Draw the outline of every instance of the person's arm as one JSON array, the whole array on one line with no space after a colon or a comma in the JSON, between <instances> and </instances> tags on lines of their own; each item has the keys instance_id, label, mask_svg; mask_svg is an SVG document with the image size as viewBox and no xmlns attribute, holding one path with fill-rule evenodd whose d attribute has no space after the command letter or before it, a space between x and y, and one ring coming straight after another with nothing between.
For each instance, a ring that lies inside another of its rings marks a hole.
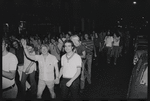
<instances>
[{"instance_id":1,"label":"person's arm","mask_svg":"<svg viewBox=\"0 0 150 101\"><path fill-rule=\"evenodd\" d=\"M2 76L11 80L15 78L16 70L18 62L17 58L15 57L14 57L9 60L11 60L10 65L11 66L10 69L12 70L6 71L2 70Z\"/></svg>"},{"instance_id":2,"label":"person's arm","mask_svg":"<svg viewBox=\"0 0 150 101\"><path fill-rule=\"evenodd\" d=\"M75 80L78 78L81 72L81 70L82 62L81 57L77 59L77 65L78 63L77 70L77 71L73 77L73 78L70 79L66 84L66 86L70 87L71 85L74 81Z\"/></svg>"},{"instance_id":3,"label":"person's arm","mask_svg":"<svg viewBox=\"0 0 150 101\"><path fill-rule=\"evenodd\" d=\"M26 67L25 73L28 73L30 71L30 67L36 62L32 62L32 60L27 68Z\"/></svg>"},{"instance_id":4,"label":"person's arm","mask_svg":"<svg viewBox=\"0 0 150 101\"><path fill-rule=\"evenodd\" d=\"M63 64L63 55L61 58L61 68L59 74L59 80L63 74L63 67L64 69Z\"/></svg>"},{"instance_id":5,"label":"person's arm","mask_svg":"<svg viewBox=\"0 0 150 101\"><path fill-rule=\"evenodd\" d=\"M97 56L96 53L97 55L95 45L93 41L94 54L95 58Z\"/></svg>"},{"instance_id":6,"label":"person's arm","mask_svg":"<svg viewBox=\"0 0 150 101\"><path fill-rule=\"evenodd\" d=\"M58 63L57 63L54 65L55 69L56 78L60 79L59 78L59 72L58 67Z\"/></svg>"},{"instance_id":7,"label":"person's arm","mask_svg":"<svg viewBox=\"0 0 150 101\"><path fill-rule=\"evenodd\" d=\"M59 77L58 75L59 79L60 79L63 73L63 66L62 66L59 73Z\"/></svg>"},{"instance_id":8,"label":"person's arm","mask_svg":"<svg viewBox=\"0 0 150 101\"><path fill-rule=\"evenodd\" d=\"M77 68L77 72L76 73L70 81L73 82L75 80L77 79L75 78L78 78L81 72L81 66L78 66Z\"/></svg>"},{"instance_id":9,"label":"person's arm","mask_svg":"<svg viewBox=\"0 0 150 101\"><path fill-rule=\"evenodd\" d=\"M2 70L2 76L10 80L13 80L15 78L16 70L12 70L8 72L9 71L6 71Z\"/></svg>"},{"instance_id":10,"label":"person's arm","mask_svg":"<svg viewBox=\"0 0 150 101\"><path fill-rule=\"evenodd\" d=\"M22 39L21 38L21 42L24 49L24 51L27 57L32 60L36 61L35 55L30 55L28 50L27 49L26 44L26 40Z\"/></svg>"}]
</instances>

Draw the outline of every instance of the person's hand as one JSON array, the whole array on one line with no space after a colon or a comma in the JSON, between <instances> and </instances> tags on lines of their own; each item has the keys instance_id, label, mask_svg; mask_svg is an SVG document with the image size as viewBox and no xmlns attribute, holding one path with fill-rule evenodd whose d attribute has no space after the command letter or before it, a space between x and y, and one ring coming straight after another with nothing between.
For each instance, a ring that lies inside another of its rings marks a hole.
<instances>
[{"instance_id":1,"label":"person's hand","mask_svg":"<svg viewBox=\"0 0 150 101\"><path fill-rule=\"evenodd\" d=\"M27 68L25 72L27 75L29 72L30 68Z\"/></svg>"},{"instance_id":2,"label":"person's hand","mask_svg":"<svg viewBox=\"0 0 150 101\"><path fill-rule=\"evenodd\" d=\"M25 48L26 48L26 40L25 39L21 39L22 46Z\"/></svg>"},{"instance_id":3,"label":"person's hand","mask_svg":"<svg viewBox=\"0 0 150 101\"><path fill-rule=\"evenodd\" d=\"M67 82L66 85L68 87L70 87L72 85L72 81L71 80Z\"/></svg>"},{"instance_id":4,"label":"person's hand","mask_svg":"<svg viewBox=\"0 0 150 101\"><path fill-rule=\"evenodd\" d=\"M59 84L59 78L56 78L54 81L55 84Z\"/></svg>"}]
</instances>

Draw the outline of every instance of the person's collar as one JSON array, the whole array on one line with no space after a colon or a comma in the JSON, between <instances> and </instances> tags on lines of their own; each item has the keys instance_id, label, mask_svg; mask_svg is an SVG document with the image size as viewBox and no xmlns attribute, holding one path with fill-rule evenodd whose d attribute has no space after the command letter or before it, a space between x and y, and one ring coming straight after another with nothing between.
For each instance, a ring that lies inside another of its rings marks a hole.
<instances>
[{"instance_id":1,"label":"person's collar","mask_svg":"<svg viewBox=\"0 0 150 101\"><path fill-rule=\"evenodd\" d=\"M50 55L48 52L46 55L43 55L42 53L43 58L44 57L46 56L46 57Z\"/></svg>"}]
</instances>

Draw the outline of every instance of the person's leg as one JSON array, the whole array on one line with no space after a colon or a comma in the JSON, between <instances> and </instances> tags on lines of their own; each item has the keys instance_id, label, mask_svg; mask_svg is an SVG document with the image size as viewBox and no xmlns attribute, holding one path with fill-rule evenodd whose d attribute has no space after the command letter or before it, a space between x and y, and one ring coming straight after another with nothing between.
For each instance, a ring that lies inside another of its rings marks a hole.
<instances>
[{"instance_id":1,"label":"person's leg","mask_svg":"<svg viewBox=\"0 0 150 101\"><path fill-rule=\"evenodd\" d=\"M74 99L80 98L79 97L79 78L77 78L72 84L70 87L71 92L73 100Z\"/></svg>"},{"instance_id":2,"label":"person's leg","mask_svg":"<svg viewBox=\"0 0 150 101\"><path fill-rule=\"evenodd\" d=\"M110 63L110 57L111 47L107 47L107 63Z\"/></svg>"},{"instance_id":3,"label":"person's leg","mask_svg":"<svg viewBox=\"0 0 150 101\"><path fill-rule=\"evenodd\" d=\"M88 68L88 78L87 79L89 84L91 84L91 73L92 61L92 55L88 55L87 60L88 58L87 62Z\"/></svg>"},{"instance_id":4,"label":"person's leg","mask_svg":"<svg viewBox=\"0 0 150 101\"><path fill-rule=\"evenodd\" d=\"M98 65L99 55L99 47L95 47L96 49L96 53L97 57L94 58L96 58L96 62L95 60L96 64L97 65Z\"/></svg>"},{"instance_id":5,"label":"person's leg","mask_svg":"<svg viewBox=\"0 0 150 101\"><path fill-rule=\"evenodd\" d=\"M22 72L21 85L22 98L23 97L25 97L26 93L26 83L28 75L29 74L27 74L24 72Z\"/></svg>"},{"instance_id":6,"label":"person's leg","mask_svg":"<svg viewBox=\"0 0 150 101\"><path fill-rule=\"evenodd\" d=\"M82 62L82 66L81 77L80 88L83 89L84 89L85 83L85 64L86 60L83 60Z\"/></svg>"},{"instance_id":7,"label":"person's leg","mask_svg":"<svg viewBox=\"0 0 150 101\"><path fill-rule=\"evenodd\" d=\"M46 81L46 84L50 92L51 96L52 99L56 98L56 95L54 91L54 81Z\"/></svg>"},{"instance_id":8,"label":"person's leg","mask_svg":"<svg viewBox=\"0 0 150 101\"><path fill-rule=\"evenodd\" d=\"M44 80L41 80L39 79L37 92L37 98L42 98L42 95L44 90L46 86L46 84Z\"/></svg>"},{"instance_id":9,"label":"person's leg","mask_svg":"<svg viewBox=\"0 0 150 101\"><path fill-rule=\"evenodd\" d=\"M62 97L63 99L68 98L69 89L66 85L66 83L71 79L62 78L62 80L60 84L61 92Z\"/></svg>"},{"instance_id":10,"label":"person's leg","mask_svg":"<svg viewBox=\"0 0 150 101\"><path fill-rule=\"evenodd\" d=\"M114 52L114 65L116 65L117 59L117 46L116 46L113 48Z\"/></svg>"},{"instance_id":11,"label":"person's leg","mask_svg":"<svg viewBox=\"0 0 150 101\"><path fill-rule=\"evenodd\" d=\"M35 79L35 71L34 71L29 75L30 77L31 89L31 93L34 95L36 95L37 89L37 87Z\"/></svg>"},{"instance_id":12,"label":"person's leg","mask_svg":"<svg viewBox=\"0 0 150 101\"><path fill-rule=\"evenodd\" d=\"M23 66L18 66L18 71L19 77L19 81L21 81L22 77Z\"/></svg>"}]
</instances>

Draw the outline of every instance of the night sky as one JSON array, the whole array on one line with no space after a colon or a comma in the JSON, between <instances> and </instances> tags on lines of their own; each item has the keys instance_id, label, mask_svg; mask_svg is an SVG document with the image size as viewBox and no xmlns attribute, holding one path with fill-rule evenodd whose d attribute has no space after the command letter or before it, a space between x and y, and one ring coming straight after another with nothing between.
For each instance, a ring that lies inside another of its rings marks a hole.
<instances>
[{"instance_id":1,"label":"night sky","mask_svg":"<svg viewBox=\"0 0 150 101\"><path fill-rule=\"evenodd\" d=\"M140 26L146 22L147 21L149 21L150 4L150 0L1 0L0 4L1 4L2 9L2 13L4 20L1 21L8 22L13 22L23 20L36 23L47 22L55 24L67 25L70 23L74 25L78 26L82 18L86 20L90 20L91 24L93 20L96 26L105 26L105 25L109 26L113 26L117 24L117 21L124 25L129 25Z\"/></svg>"}]
</instances>

